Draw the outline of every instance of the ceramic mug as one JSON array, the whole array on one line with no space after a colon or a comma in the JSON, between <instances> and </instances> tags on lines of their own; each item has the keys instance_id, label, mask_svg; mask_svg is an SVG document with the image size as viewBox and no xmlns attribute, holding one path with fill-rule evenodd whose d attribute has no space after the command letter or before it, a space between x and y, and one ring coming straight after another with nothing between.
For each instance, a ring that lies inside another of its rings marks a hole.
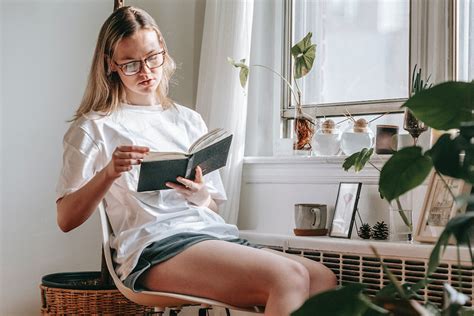
<instances>
[{"instance_id":1,"label":"ceramic mug","mask_svg":"<svg viewBox=\"0 0 474 316\"><path fill-rule=\"evenodd\" d=\"M323 204L296 204L295 207L294 220L295 218L295 227L298 229L326 229L327 213L327 205Z\"/></svg>"}]
</instances>

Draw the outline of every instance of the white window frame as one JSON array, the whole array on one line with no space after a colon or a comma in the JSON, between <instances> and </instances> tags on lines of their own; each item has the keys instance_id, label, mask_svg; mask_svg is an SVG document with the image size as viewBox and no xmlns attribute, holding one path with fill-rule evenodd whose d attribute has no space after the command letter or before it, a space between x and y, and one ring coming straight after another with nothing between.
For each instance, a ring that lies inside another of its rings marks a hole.
<instances>
[{"instance_id":1,"label":"white window frame","mask_svg":"<svg viewBox=\"0 0 474 316\"><path fill-rule=\"evenodd\" d=\"M416 63L426 73L435 74L430 81L435 83L456 79L456 47L457 25L456 16L457 0L439 0L435 1L423 0L410 0L409 41L408 88L411 88L411 73ZM324 104L303 104L304 111L314 117L321 117L342 116L346 108L352 115L368 114L393 113L402 112L401 106L407 98L392 99ZM284 43L288 43L283 47L282 69L284 77L289 78L291 73L291 56L290 51L292 43L292 22L294 2L299 0L284 0ZM281 137L290 137L292 122L295 114L289 88L282 83L281 110ZM437 37L430 36L428 30L435 19L437 25L445 25L440 32L435 32ZM433 50L444 52L441 56L447 57L437 59L430 54Z\"/></svg>"}]
</instances>

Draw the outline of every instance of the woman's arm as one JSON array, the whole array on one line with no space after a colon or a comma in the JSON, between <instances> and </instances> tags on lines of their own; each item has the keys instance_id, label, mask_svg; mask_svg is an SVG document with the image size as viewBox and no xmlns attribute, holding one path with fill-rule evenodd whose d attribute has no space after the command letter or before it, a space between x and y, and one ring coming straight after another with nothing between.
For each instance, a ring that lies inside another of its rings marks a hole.
<instances>
[{"instance_id":1,"label":"woman's arm","mask_svg":"<svg viewBox=\"0 0 474 316\"><path fill-rule=\"evenodd\" d=\"M67 232L79 226L89 218L105 195L115 180L120 177L123 172L127 172L131 170L133 165L138 165L149 150L149 147L137 146L118 146L114 152L111 161L98 173L79 189L57 200L57 219L58 225L62 231Z\"/></svg>"}]
</instances>

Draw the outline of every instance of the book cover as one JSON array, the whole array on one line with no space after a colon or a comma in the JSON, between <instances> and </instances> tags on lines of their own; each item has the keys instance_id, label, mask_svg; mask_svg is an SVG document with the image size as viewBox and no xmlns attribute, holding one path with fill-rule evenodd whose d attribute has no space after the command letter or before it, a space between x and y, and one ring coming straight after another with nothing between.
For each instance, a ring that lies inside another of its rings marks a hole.
<instances>
[{"instance_id":1,"label":"book cover","mask_svg":"<svg viewBox=\"0 0 474 316\"><path fill-rule=\"evenodd\" d=\"M225 166L233 136L223 130L219 129L210 132L199 139L191 146L189 153L152 153L141 163L137 192L160 190L171 189L164 184L167 182L179 183L175 179L179 176L189 179L194 180L196 167L200 166L204 175Z\"/></svg>"}]
</instances>

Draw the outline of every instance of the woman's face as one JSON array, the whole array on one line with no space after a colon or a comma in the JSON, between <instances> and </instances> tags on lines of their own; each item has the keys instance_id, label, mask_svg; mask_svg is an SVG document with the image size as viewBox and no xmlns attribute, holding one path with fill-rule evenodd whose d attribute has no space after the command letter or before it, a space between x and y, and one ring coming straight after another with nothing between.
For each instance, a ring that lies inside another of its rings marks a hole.
<instances>
[{"instance_id":1,"label":"woman's face","mask_svg":"<svg viewBox=\"0 0 474 316\"><path fill-rule=\"evenodd\" d=\"M111 63L112 70L117 72L125 88L127 99L130 103L135 104L151 105L158 103L156 90L162 78L162 65L151 70L148 65L152 66L161 64L162 58L164 58L164 54L157 54L163 52L163 49L154 30L150 29L141 29L129 37L123 39L118 43ZM136 61L141 62L137 74L127 75L123 73L131 70L134 66L127 63ZM128 66L123 65L128 64Z\"/></svg>"}]
</instances>

